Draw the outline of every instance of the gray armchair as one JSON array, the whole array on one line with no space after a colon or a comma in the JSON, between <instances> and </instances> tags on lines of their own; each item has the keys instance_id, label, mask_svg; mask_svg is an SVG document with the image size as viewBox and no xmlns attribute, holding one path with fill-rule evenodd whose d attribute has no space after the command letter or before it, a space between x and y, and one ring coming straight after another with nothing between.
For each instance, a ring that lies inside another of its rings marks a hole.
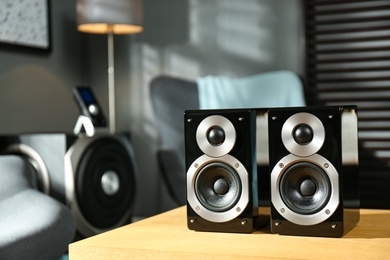
<instances>
[{"instance_id":1,"label":"gray armchair","mask_svg":"<svg viewBox=\"0 0 390 260\"><path fill-rule=\"evenodd\" d=\"M160 170L169 192L171 196L178 205L186 205L185 162L184 131L184 111L188 109L199 109L198 92L197 83L167 76L160 76L151 81L150 88L151 98L154 110L160 137L160 144L157 153L157 158L160 166Z\"/></svg>"},{"instance_id":2,"label":"gray armchair","mask_svg":"<svg viewBox=\"0 0 390 260\"><path fill-rule=\"evenodd\" d=\"M31 165L22 157L15 155L0 155L0 259L59 259L67 250L68 245L74 238L75 230L75 226L73 218L67 207L49 196L39 191L35 188L32 176Z\"/></svg>"}]
</instances>

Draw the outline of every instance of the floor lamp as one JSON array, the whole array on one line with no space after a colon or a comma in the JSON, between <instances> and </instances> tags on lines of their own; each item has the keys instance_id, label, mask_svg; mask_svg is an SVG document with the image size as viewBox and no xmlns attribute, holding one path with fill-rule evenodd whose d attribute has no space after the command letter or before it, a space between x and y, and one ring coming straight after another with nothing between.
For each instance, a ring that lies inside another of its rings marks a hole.
<instances>
[{"instance_id":1,"label":"floor lamp","mask_svg":"<svg viewBox=\"0 0 390 260\"><path fill-rule=\"evenodd\" d=\"M110 133L116 133L115 108L115 81L114 58L114 34L133 34L142 32L143 30L142 22L143 18L143 11L142 0L77 0L77 29L81 32L96 34L107 34L108 58L108 86L109 108L109 129Z\"/></svg>"}]
</instances>

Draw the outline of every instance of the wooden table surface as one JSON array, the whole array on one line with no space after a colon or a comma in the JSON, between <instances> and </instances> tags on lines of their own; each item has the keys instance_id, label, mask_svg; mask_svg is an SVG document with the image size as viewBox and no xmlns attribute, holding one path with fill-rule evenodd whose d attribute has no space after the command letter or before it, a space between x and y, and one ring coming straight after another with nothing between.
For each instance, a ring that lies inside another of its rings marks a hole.
<instances>
[{"instance_id":1,"label":"wooden table surface","mask_svg":"<svg viewBox=\"0 0 390 260\"><path fill-rule=\"evenodd\" d=\"M390 259L390 210L374 210L360 209L361 219L357 226L341 238L302 237L296 236L286 236L271 234L268 226L251 234L243 234L204 232L193 231L188 229L186 223L186 210L184 206L120 228L70 244L69 249L69 260L84 259L111 259L115 260L122 259L256 259L264 258L285 259L326 259L330 260L339 259Z\"/></svg>"}]
</instances>

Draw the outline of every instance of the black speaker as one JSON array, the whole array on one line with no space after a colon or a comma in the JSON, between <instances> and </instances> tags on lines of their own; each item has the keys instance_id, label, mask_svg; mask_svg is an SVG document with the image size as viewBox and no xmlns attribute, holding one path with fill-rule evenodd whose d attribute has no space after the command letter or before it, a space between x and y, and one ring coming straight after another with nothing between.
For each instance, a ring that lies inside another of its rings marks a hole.
<instances>
[{"instance_id":1,"label":"black speaker","mask_svg":"<svg viewBox=\"0 0 390 260\"><path fill-rule=\"evenodd\" d=\"M70 135L59 133L38 133L36 134L25 134L4 136L0 136L0 149L2 153L18 154L29 161L34 173L33 179L36 180L37 188L69 206L75 218L78 232L82 237L88 237L131 222L135 194L137 177L136 166L130 141L129 134L96 134L92 137Z\"/></svg>"},{"instance_id":2,"label":"black speaker","mask_svg":"<svg viewBox=\"0 0 390 260\"><path fill-rule=\"evenodd\" d=\"M258 206L257 175L255 155L256 127L256 111L248 109L234 109L232 110L194 110L185 112L185 137L187 200L187 210L188 228L192 230L203 231L236 232L248 233L254 231L260 224Z\"/></svg>"},{"instance_id":3,"label":"black speaker","mask_svg":"<svg viewBox=\"0 0 390 260\"><path fill-rule=\"evenodd\" d=\"M310 107L270 109L268 114L269 136L269 165L271 172L270 180L271 194L271 229L273 233L289 235L300 235L334 237L341 237L359 222L359 196L357 114L357 108L353 106L344 107Z\"/></svg>"}]
</instances>

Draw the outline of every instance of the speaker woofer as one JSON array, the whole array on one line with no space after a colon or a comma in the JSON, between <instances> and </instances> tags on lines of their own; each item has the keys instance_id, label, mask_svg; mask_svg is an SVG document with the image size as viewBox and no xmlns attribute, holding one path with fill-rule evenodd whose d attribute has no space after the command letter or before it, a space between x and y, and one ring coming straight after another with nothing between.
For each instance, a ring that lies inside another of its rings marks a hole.
<instances>
[{"instance_id":1,"label":"speaker woofer","mask_svg":"<svg viewBox=\"0 0 390 260\"><path fill-rule=\"evenodd\" d=\"M271 175L271 201L275 208L284 218L293 223L306 226L318 224L329 218L335 211L339 204L339 185L338 174L335 168L327 159L320 155L316 154L304 158L289 154L281 159L272 170Z\"/></svg>"},{"instance_id":2,"label":"speaker woofer","mask_svg":"<svg viewBox=\"0 0 390 260\"><path fill-rule=\"evenodd\" d=\"M200 170L196 177L195 184L195 190L197 198L204 207L211 211L221 212L229 210L237 203L241 193L241 185L239 177L234 169L228 165L220 162L213 162L208 164Z\"/></svg>"},{"instance_id":3,"label":"speaker woofer","mask_svg":"<svg viewBox=\"0 0 390 260\"><path fill-rule=\"evenodd\" d=\"M76 194L82 212L87 221L96 227L104 229L114 226L119 223L131 206L133 201L134 193L128 190L135 190L135 181L132 174L133 168L128 153L123 144L114 138L104 137L93 141L85 151L81 159L76 180ZM111 176L110 181L105 181Z\"/></svg>"},{"instance_id":4,"label":"speaker woofer","mask_svg":"<svg viewBox=\"0 0 390 260\"><path fill-rule=\"evenodd\" d=\"M201 156L191 164L187 172L187 199L190 206L201 217L209 221L220 223L229 221L239 216L247 206L249 201L249 176L247 171L242 163L232 156L228 154L217 159L206 155Z\"/></svg>"},{"instance_id":5,"label":"speaker woofer","mask_svg":"<svg viewBox=\"0 0 390 260\"><path fill-rule=\"evenodd\" d=\"M136 190L136 166L133 158L133 153L126 136L110 135L96 135L92 137L81 136L77 140L69 149L65 155L65 173L66 193L67 201L75 217L78 231L81 235L86 237L97 234L130 222Z\"/></svg>"},{"instance_id":6,"label":"speaker woofer","mask_svg":"<svg viewBox=\"0 0 390 260\"><path fill-rule=\"evenodd\" d=\"M288 208L295 212L307 215L317 213L328 203L331 192L331 185L326 173L320 167L315 164L307 162L299 162L294 164L284 171L283 175L281 178L279 186L281 198Z\"/></svg>"}]
</instances>

